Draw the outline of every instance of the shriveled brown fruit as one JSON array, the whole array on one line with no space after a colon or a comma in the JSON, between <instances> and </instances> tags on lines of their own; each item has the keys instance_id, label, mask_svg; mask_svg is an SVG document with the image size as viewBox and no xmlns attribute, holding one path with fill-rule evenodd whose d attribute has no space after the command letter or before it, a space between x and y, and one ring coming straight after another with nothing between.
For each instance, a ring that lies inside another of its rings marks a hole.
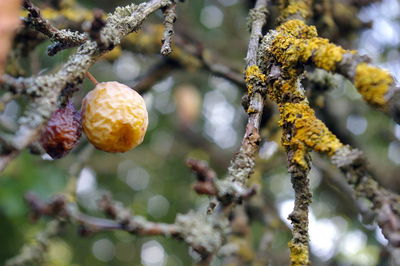
<instances>
[{"instance_id":1,"label":"shriveled brown fruit","mask_svg":"<svg viewBox=\"0 0 400 266\"><path fill-rule=\"evenodd\" d=\"M70 150L74 148L81 136L82 132L81 119L81 115L79 111L78 112L70 101L65 107L60 108L53 113L46 126L42 131L40 139L40 143L47 153L54 159L58 159L64 157Z\"/></svg>"}]
</instances>

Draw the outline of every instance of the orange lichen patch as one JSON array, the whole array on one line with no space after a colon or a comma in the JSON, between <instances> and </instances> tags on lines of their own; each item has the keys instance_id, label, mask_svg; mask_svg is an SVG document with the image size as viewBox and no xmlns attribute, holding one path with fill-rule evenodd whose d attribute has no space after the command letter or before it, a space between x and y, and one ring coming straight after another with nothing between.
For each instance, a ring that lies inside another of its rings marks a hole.
<instances>
[{"instance_id":1,"label":"orange lichen patch","mask_svg":"<svg viewBox=\"0 0 400 266\"><path fill-rule=\"evenodd\" d=\"M304 55L303 62L307 61L304 58L312 58L313 63L318 67L324 69L328 71L333 71L336 69L336 65L342 60L343 56L347 51L341 47L330 43L327 39L321 38L314 38L306 42L305 57Z\"/></svg>"},{"instance_id":2,"label":"orange lichen patch","mask_svg":"<svg viewBox=\"0 0 400 266\"><path fill-rule=\"evenodd\" d=\"M245 71L245 79L246 85L248 89L248 94L252 94L254 89L254 85L257 84L265 84L266 80L266 75L262 73L258 66L254 65L247 67Z\"/></svg>"},{"instance_id":3,"label":"orange lichen patch","mask_svg":"<svg viewBox=\"0 0 400 266\"><path fill-rule=\"evenodd\" d=\"M281 1L281 19L289 18L289 17L297 14L301 17L304 18L308 18L311 14L311 1L309 0L285 0Z\"/></svg>"},{"instance_id":4,"label":"orange lichen patch","mask_svg":"<svg viewBox=\"0 0 400 266\"><path fill-rule=\"evenodd\" d=\"M310 264L309 259L309 251L307 246L303 244L293 244L291 240L288 244L288 246L290 250L290 257L291 265L294 266L301 266L308 265Z\"/></svg>"},{"instance_id":5,"label":"orange lichen patch","mask_svg":"<svg viewBox=\"0 0 400 266\"><path fill-rule=\"evenodd\" d=\"M304 39L308 39L319 36L318 35L315 26L310 26L306 25L303 21L297 19L293 19L286 22L280 25L276 30L280 33L285 35L289 35L296 38Z\"/></svg>"},{"instance_id":6,"label":"orange lichen patch","mask_svg":"<svg viewBox=\"0 0 400 266\"><path fill-rule=\"evenodd\" d=\"M323 122L315 117L315 114L306 101L296 103L284 103L279 106L280 115L281 113L279 124L285 128L292 126L294 127L291 134L283 134L282 141L282 145L292 147L295 152L293 158L293 162L307 169L307 164L305 160L305 156L309 149L319 152L325 153L331 156L343 145L331 131L326 126Z\"/></svg>"},{"instance_id":7,"label":"orange lichen patch","mask_svg":"<svg viewBox=\"0 0 400 266\"><path fill-rule=\"evenodd\" d=\"M83 102L82 107L82 112L83 118L82 125L85 133L92 144L98 149L109 152L125 152L137 146L142 142L146 132L148 123L148 115L143 98L135 91L123 84L116 82L104 82L96 85L95 89L88 93Z\"/></svg>"},{"instance_id":8,"label":"orange lichen patch","mask_svg":"<svg viewBox=\"0 0 400 266\"><path fill-rule=\"evenodd\" d=\"M311 61L313 63L318 67L330 71L335 71L337 63L341 61L344 54L349 52L341 47L330 43L327 39L317 37L317 32L314 26L307 26L302 20L289 20L277 28L277 34L273 41L270 51L279 63L281 63L286 70L295 69L299 63L306 63ZM288 72L295 75L290 71Z\"/></svg>"},{"instance_id":9,"label":"orange lichen patch","mask_svg":"<svg viewBox=\"0 0 400 266\"><path fill-rule=\"evenodd\" d=\"M304 94L299 90L295 88L300 85L296 84L298 82L297 78L292 78L294 79L284 80L278 80L273 82L272 86L269 86L268 90L268 94L271 100L272 100L279 104L285 100L289 99L293 99L302 100L305 98Z\"/></svg>"},{"instance_id":10,"label":"orange lichen patch","mask_svg":"<svg viewBox=\"0 0 400 266\"><path fill-rule=\"evenodd\" d=\"M385 95L394 81L390 74L386 71L372 66L366 63L360 63L356 68L356 74L354 80L354 84L359 92L367 102L378 107L382 107L386 104Z\"/></svg>"}]
</instances>

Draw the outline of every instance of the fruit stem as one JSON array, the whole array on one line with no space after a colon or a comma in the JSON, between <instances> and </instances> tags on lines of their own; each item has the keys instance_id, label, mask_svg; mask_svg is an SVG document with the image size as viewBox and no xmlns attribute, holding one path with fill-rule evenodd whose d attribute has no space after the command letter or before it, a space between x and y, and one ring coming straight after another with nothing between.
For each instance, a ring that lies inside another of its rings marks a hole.
<instances>
[{"instance_id":1,"label":"fruit stem","mask_svg":"<svg viewBox=\"0 0 400 266\"><path fill-rule=\"evenodd\" d=\"M94 76L88 71L85 73L85 76L95 85L99 84L98 83L98 82Z\"/></svg>"}]
</instances>

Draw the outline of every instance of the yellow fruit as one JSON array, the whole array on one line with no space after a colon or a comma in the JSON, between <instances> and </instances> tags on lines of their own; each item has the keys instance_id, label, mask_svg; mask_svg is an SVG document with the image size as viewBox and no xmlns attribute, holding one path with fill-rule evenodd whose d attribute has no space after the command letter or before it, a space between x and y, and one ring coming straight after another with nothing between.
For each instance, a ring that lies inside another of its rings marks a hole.
<instances>
[{"instance_id":1,"label":"yellow fruit","mask_svg":"<svg viewBox=\"0 0 400 266\"><path fill-rule=\"evenodd\" d=\"M148 115L144 100L138 93L127 86L117 82L104 82L97 84L93 90L87 94L82 103L82 113L83 119L82 123L83 129L89 140L95 147L101 150L109 152L125 152L133 148L142 143L148 124Z\"/></svg>"}]
</instances>

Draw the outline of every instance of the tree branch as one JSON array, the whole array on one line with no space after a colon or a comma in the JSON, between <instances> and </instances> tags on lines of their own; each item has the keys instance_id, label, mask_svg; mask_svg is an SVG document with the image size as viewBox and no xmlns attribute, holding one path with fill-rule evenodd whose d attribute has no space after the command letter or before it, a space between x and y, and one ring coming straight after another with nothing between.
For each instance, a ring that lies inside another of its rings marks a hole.
<instances>
[{"instance_id":1,"label":"tree branch","mask_svg":"<svg viewBox=\"0 0 400 266\"><path fill-rule=\"evenodd\" d=\"M167 55L171 53L172 51L171 43L171 39L174 33L173 24L175 23L176 19L176 13L175 8L176 10L176 4L174 3L162 10L164 14L165 18L164 23L165 28L162 40L161 53L163 55Z\"/></svg>"},{"instance_id":2,"label":"tree branch","mask_svg":"<svg viewBox=\"0 0 400 266\"><path fill-rule=\"evenodd\" d=\"M34 5L30 0L24 0L24 7L29 13L28 17L24 21L26 25L42 33L50 38L55 44L49 47L48 52L49 55L55 55L59 51L63 49L74 47L78 46L84 43L88 39L86 35L68 30L59 30L48 22L48 21L41 16L40 9Z\"/></svg>"}]
</instances>

